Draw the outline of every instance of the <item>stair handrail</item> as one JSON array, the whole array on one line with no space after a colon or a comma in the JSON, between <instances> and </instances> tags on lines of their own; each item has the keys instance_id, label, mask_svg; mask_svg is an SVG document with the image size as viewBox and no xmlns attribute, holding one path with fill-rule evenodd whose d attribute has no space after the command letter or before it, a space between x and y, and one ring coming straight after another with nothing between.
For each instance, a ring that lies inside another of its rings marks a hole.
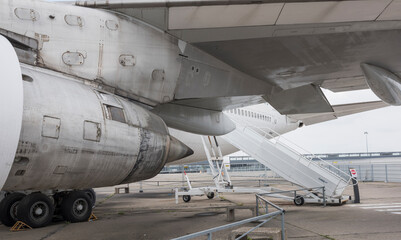
<instances>
[{"instance_id":1,"label":"stair handrail","mask_svg":"<svg viewBox=\"0 0 401 240\"><path fill-rule=\"evenodd\" d=\"M272 134L259 127L253 126L251 126L246 122L242 120L230 118L236 125L237 126L239 125L252 131L260 135L261 135L268 140L271 140L265 136L267 135L271 137L271 139L275 139L276 143L276 145L279 141L282 145L309 162L309 163L314 165L322 169L323 169L331 174L340 178L349 185L349 184L351 180L351 176L345 172L340 169L336 167L332 164L326 161L312 153L299 146L291 141L287 139L277 132L269 127L264 127L274 134ZM298 148L304 151L311 156L313 157L311 158L305 157L300 153L291 147L281 141L280 142L280 138L284 139ZM312 159L316 159L319 160L324 163L324 164L332 167L344 176L341 176L333 171L327 168L323 167L312 160ZM266 135L263 135L254 130L256 129L255 128L259 130L265 134ZM275 134L276 136L273 135Z\"/></svg>"}]
</instances>

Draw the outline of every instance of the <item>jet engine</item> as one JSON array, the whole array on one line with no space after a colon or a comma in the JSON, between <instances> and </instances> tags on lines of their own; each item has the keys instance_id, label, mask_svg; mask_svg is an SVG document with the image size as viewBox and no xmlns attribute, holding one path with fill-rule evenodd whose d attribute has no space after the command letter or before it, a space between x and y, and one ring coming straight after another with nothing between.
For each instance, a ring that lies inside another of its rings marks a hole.
<instances>
[{"instance_id":1,"label":"jet engine","mask_svg":"<svg viewBox=\"0 0 401 240\"><path fill-rule=\"evenodd\" d=\"M148 179L158 174L166 163L191 155L193 151L183 143L169 135L168 128L160 117L130 101L98 88L82 79L69 77L63 74L40 68L24 65L20 66L13 48L7 40L0 36L0 90L0 107L2 114L0 121L0 190L9 193L0 204L0 220L6 225L10 225L17 220L22 220L33 227L46 226L51 219L55 208L59 208L66 221L86 221L91 210L89 195L79 189L116 185ZM18 201L18 208L14 207Z\"/></svg>"}]
</instances>

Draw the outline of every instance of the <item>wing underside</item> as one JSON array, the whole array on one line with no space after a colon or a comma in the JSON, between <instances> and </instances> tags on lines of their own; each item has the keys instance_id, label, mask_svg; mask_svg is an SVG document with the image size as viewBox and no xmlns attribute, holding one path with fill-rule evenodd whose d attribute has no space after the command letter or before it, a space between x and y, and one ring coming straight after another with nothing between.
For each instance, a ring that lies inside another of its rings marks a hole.
<instances>
[{"instance_id":1,"label":"wing underside","mask_svg":"<svg viewBox=\"0 0 401 240\"><path fill-rule=\"evenodd\" d=\"M334 111L334 112L327 113L305 114L300 114L288 115L290 118L301 121L306 125L310 125L332 120L345 116L363 112L381 108L389 106L389 105L381 101L375 101L371 102L367 102L359 103L347 104L332 106Z\"/></svg>"},{"instance_id":2,"label":"wing underside","mask_svg":"<svg viewBox=\"0 0 401 240\"><path fill-rule=\"evenodd\" d=\"M75 4L82 6L107 9L139 19L167 32L179 38L184 56L191 60L191 55L185 51L185 44L189 43L197 48L249 76L274 87L271 91L262 94L256 90L248 91L246 95L236 96L233 101L230 95L212 97L210 94L202 94L213 92L207 89L196 91L198 98L179 98L180 94L194 93L193 89L187 89L183 83L177 87L175 103L214 110L220 110L252 104L256 98L268 100L281 114L321 112L333 112L332 108L317 88L325 88L335 92L358 90L368 88L360 64L365 63L376 64L396 74L401 72L401 63L399 59L401 52L399 39L401 39L401 0L364 1L359 0L339 1L283 0L272 1L268 0L255 1L247 0L232 1L228 0L139 0L118 1L108 0L106 1L79 1ZM224 86L232 88L244 88L243 83L225 82Z\"/></svg>"}]
</instances>

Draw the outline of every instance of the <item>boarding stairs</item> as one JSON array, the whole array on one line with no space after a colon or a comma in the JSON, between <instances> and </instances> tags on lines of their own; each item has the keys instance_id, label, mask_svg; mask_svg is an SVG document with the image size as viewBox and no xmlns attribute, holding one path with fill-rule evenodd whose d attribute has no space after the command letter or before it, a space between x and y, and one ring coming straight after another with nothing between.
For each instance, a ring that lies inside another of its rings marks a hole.
<instances>
[{"instance_id":1,"label":"boarding stairs","mask_svg":"<svg viewBox=\"0 0 401 240\"><path fill-rule=\"evenodd\" d=\"M232 185L228 171L227 167L224 163L224 161L221 149L215 136L211 137L212 136L201 136L201 138L207 158L215 186L218 188L230 188Z\"/></svg>"},{"instance_id":2,"label":"boarding stairs","mask_svg":"<svg viewBox=\"0 0 401 240\"><path fill-rule=\"evenodd\" d=\"M251 156L264 165L285 179L297 185L307 188L311 188L322 187L320 193L315 191L311 196L317 198L321 198L325 195L328 198L340 199L340 204L343 191L350 183L351 179L350 175L342 171L331 164L312 154L306 157L299 153L299 151L307 152L289 141L273 130L268 128L258 128L251 126L245 122L239 121L233 121L237 124L235 130L223 136L226 141Z\"/></svg>"}]
</instances>

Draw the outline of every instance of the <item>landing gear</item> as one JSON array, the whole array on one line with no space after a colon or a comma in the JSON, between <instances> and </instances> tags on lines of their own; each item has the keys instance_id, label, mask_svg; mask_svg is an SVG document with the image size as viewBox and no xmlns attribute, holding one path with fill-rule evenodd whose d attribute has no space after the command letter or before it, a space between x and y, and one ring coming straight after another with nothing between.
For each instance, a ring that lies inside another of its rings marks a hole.
<instances>
[{"instance_id":1,"label":"landing gear","mask_svg":"<svg viewBox=\"0 0 401 240\"><path fill-rule=\"evenodd\" d=\"M215 195L214 192L210 192L208 193L207 194L207 198L209 199L213 199Z\"/></svg>"},{"instance_id":2,"label":"landing gear","mask_svg":"<svg viewBox=\"0 0 401 240\"><path fill-rule=\"evenodd\" d=\"M87 189L83 190L88 196L90 198L92 205L90 206L95 207L96 199L96 194L94 190L92 189Z\"/></svg>"},{"instance_id":3,"label":"landing gear","mask_svg":"<svg viewBox=\"0 0 401 240\"><path fill-rule=\"evenodd\" d=\"M183 195L183 201L185 202L189 202L191 200L191 196L189 195Z\"/></svg>"},{"instance_id":4,"label":"landing gear","mask_svg":"<svg viewBox=\"0 0 401 240\"><path fill-rule=\"evenodd\" d=\"M87 221L92 213L92 209L93 203L88 195L86 191L74 191L65 196L66 197L62 200L61 207L61 213L65 220L73 223L78 222Z\"/></svg>"},{"instance_id":5,"label":"landing gear","mask_svg":"<svg viewBox=\"0 0 401 240\"><path fill-rule=\"evenodd\" d=\"M294 199L294 204L297 206L302 206L304 203L305 202L303 197L301 196L296 196Z\"/></svg>"},{"instance_id":6,"label":"landing gear","mask_svg":"<svg viewBox=\"0 0 401 240\"><path fill-rule=\"evenodd\" d=\"M53 217L54 210L54 206L50 198L45 195L41 193L33 193L26 196L22 199L18 205L17 212L17 218L21 221L34 228L38 228L46 226L50 223Z\"/></svg>"},{"instance_id":7,"label":"landing gear","mask_svg":"<svg viewBox=\"0 0 401 240\"><path fill-rule=\"evenodd\" d=\"M14 225L18 220L23 222L33 228L38 228L47 226L52 220L54 215L61 214L64 220L75 223L78 222L88 221L92 213L92 209L96 201L96 197L95 192L91 189L84 190L67 192L59 192L50 197L42 193L37 192L26 195L22 193L12 193L7 195L0 203L0 221L5 225L10 227Z\"/></svg>"},{"instance_id":8,"label":"landing gear","mask_svg":"<svg viewBox=\"0 0 401 240\"><path fill-rule=\"evenodd\" d=\"M0 202L0 221L6 226L10 227L14 225L16 223L17 219L17 208L19 203L26 195L22 193L12 193L8 195Z\"/></svg>"}]
</instances>

